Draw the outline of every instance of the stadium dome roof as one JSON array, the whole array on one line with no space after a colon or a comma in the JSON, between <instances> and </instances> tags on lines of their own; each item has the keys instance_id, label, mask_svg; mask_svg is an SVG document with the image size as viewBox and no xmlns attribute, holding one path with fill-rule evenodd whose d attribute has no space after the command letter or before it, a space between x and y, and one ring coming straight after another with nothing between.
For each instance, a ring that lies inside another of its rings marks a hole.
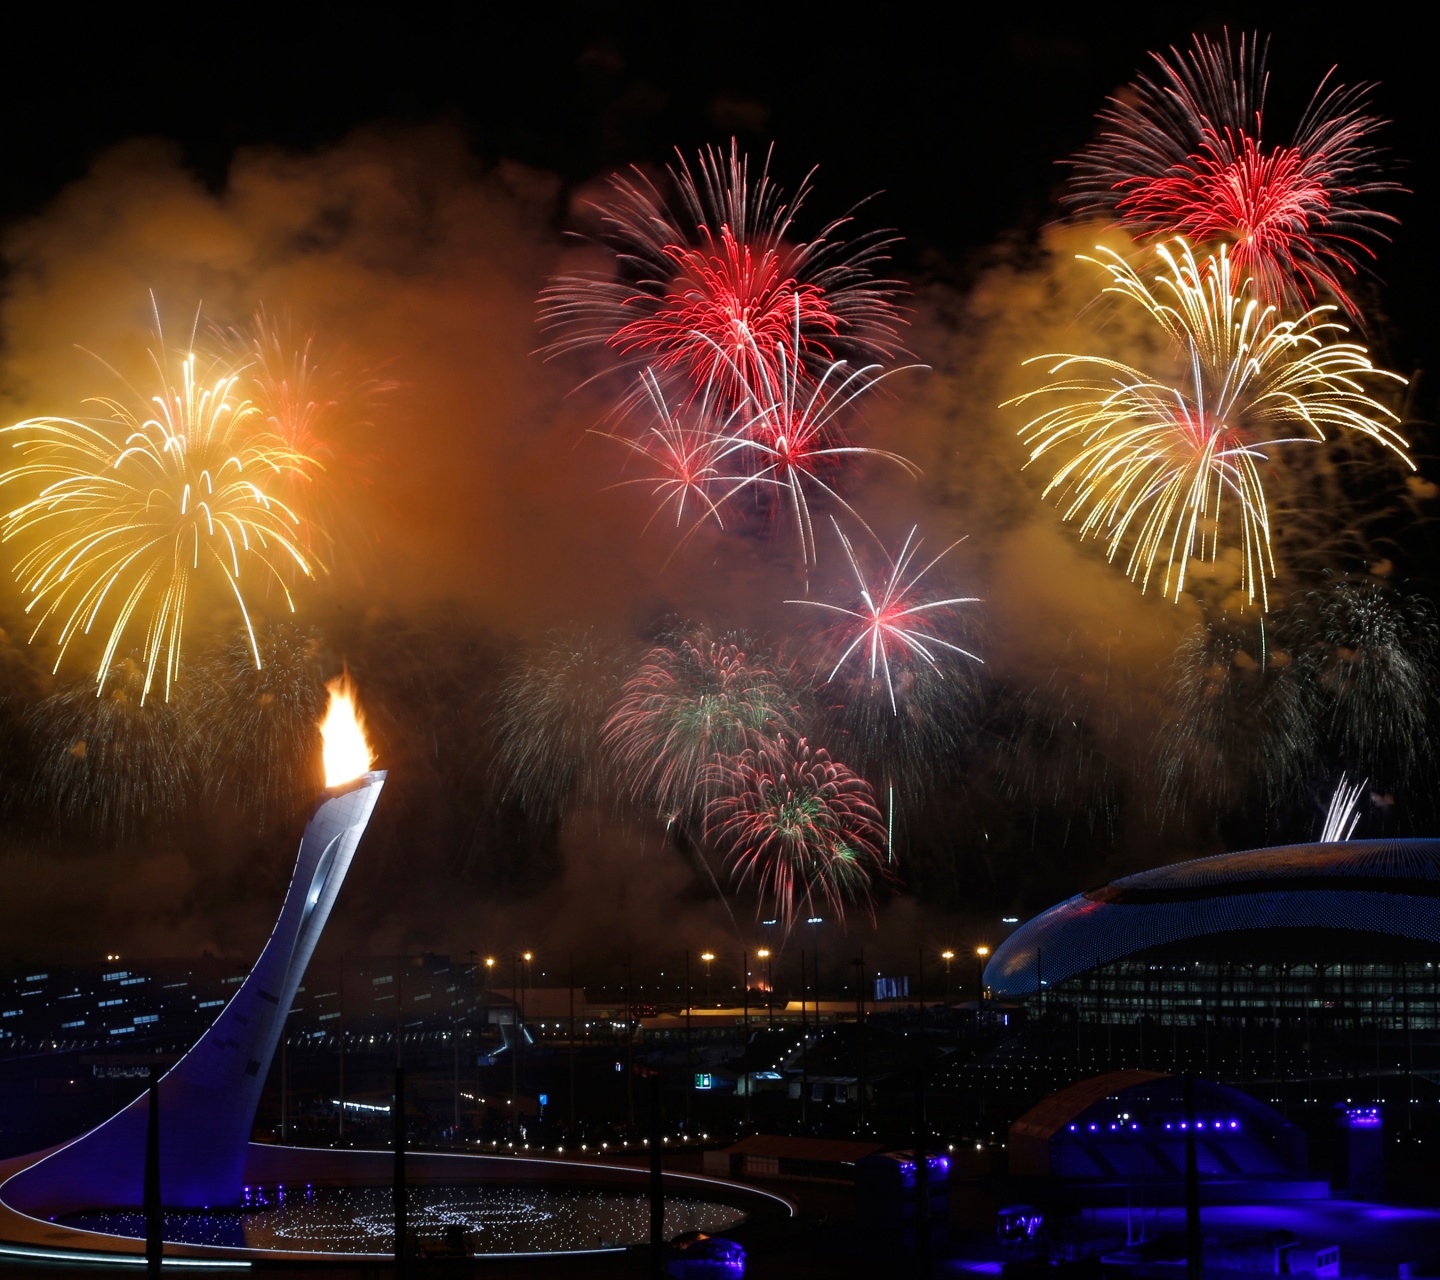
<instances>
[{"instance_id":1,"label":"stadium dome roof","mask_svg":"<svg viewBox=\"0 0 1440 1280\"><path fill-rule=\"evenodd\" d=\"M1225 854L1173 864L1132 875L1068 899L1022 925L996 951L985 971L985 984L1000 998L1034 995L1041 980L1047 988L1092 968L1162 945L1213 934L1285 928L1339 930L1440 943L1440 839L1392 839L1293 845Z\"/></svg>"}]
</instances>

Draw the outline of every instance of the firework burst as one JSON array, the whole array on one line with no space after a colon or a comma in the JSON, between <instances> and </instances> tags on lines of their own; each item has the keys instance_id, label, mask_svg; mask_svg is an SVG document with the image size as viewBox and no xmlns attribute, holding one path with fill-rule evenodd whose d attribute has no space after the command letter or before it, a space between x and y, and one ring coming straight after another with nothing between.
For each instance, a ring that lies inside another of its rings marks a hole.
<instances>
[{"instance_id":1,"label":"firework burst","mask_svg":"<svg viewBox=\"0 0 1440 1280\"><path fill-rule=\"evenodd\" d=\"M1215 560L1234 529L1239 531L1242 588L1249 601L1268 606L1267 581L1276 573L1262 472L1279 446L1326 440L1329 431L1354 432L1393 452L1413 470L1394 414L1367 392L1367 384L1383 378L1403 386L1404 378L1374 368L1364 347L1342 340L1346 328L1333 320L1334 307L1316 307L1294 320L1283 320L1237 280L1226 248L1200 263L1183 239L1157 249L1163 268L1152 286L1114 253L1097 262L1111 278L1105 290L1140 308L1170 341L1179 361L1179 372L1158 380L1118 360L1085 356L1045 356L1050 375L1069 375L1008 402L1020 406L1042 397L1062 400L1021 428L1033 462L1056 451L1066 455L1044 491L1060 495L1063 516L1079 521L1081 537L1102 536L1112 561L1128 545L1126 572L1145 589L1159 569L1165 596L1179 599L1191 559Z\"/></svg>"},{"instance_id":2,"label":"firework burst","mask_svg":"<svg viewBox=\"0 0 1440 1280\"><path fill-rule=\"evenodd\" d=\"M194 718L202 725L202 773L214 787L228 791L242 812L260 830L294 816L324 785L318 728L325 705L325 686L322 678L323 644L317 633L287 620L257 625L253 637L263 659L258 667L253 660L249 634L237 635L224 647L207 655L195 668Z\"/></svg>"},{"instance_id":3,"label":"firework burst","mask_svg":"<svg viewBox=\"0 0 1440 1280\"><path fill-rule=\"evenodd\" d=\"M842 240L850 216L832 221L808 242L794 240L793 219L810 190L808 177L788 201L770 179L767 160L753 181L748 160L733 142L728 154L708 148L693 169L681 155L666 171L675 196L668 198L639 170L611 178L609 199L593 207L600 221L596 242L614 262L611 271L558 277L541 294L541 324L558 334L548 352L601 347L629 366L650 367L667 378L679 378L692 395L718 385L732 408L743 403L754 380L775 375L780 351L798 324L800 360L821 367L841 356L868 360L890 356L898 347L897 283L875 278L890 241L882 235Z\"/></svg>"},{"instance_id":4,"label":"firework burst","mask_svg":"<svg viewBox=\"0 0 1440 1280\"><path fill-rule=\"evenodd\" d=\"M1304 635L1318 688L1328 705L1325 720L1335 758L1352 773L1364 773L1382 789L1425 794L1436 763L1432 728L1440 704L1440 681L1435 677L1440 656L1440 628L1433 605L1422 595L1404 593L1368 577L1357 581L1340 578L1307 595L1295 629Z\"/></svg>"},{"instance_id":5,"label":"firework burst","mask_svg":"<svg viewBox=\"0 0 1440 1280\"><path fill-rule=\"evenodd\" d=\"M646 473L620 483L648 487L658 504L650 523L673 507L676 528L689 523L691 533L709 520L724 528L722 504L737 482L724 466L744 445L729 434L710 406L708 397L672 408L655 373L647 368L640 376L648 424L635 436L609 431L598 433L631 449Z\"/></svg>"},{"instance_id":6,"label":"firework burst","mask_svg":"<svg viewBox=\"0 0 1440 1280\"><path fill-rule=\"evenodd\" d=\"M0 539L24 547L14 570L36 622L31 640L49 625L57 629L57 668L74 639L98 626L107 632L96 675L100 689L123 641L140 618L145 621L143 701L160 675L167 699L180 668L188 607L195 592L217 588L233 599L250 630L247 595L254 581L278 591L293 612L289 580L313 575L318 564L306 548L305 520L272 491L308 468L309 460L267 429L254 405L237 394L237 373L199 373L195 355L186 355L173 375L166 358L151 352L159 393L127 403L106 397L90 401L106 412L96 419L35 418L0 431L20 460L0 475L0 485L18 485L39 491L3 516ZM257 666L261 658L251 628L251 651Z\"/></svg>"},{"instance_id":7,"label":"firework burst","mask_svg":"<svg viewBox=\"0 0 1440 1280\"><path fill-rule=\"evenodd\" d=\"M496 764L503 796L516 798L525 809L547 818L557 818L572 794L593 802L608 790L605 761L598 742L607 711L618 694L625 657L623 650L587 629L572 628L553 631L523 654L500 685L494 723L497 749Z\"/></svg>"},{"instance_id":8,"label":"firework burst","mask_svg":"<svg viewBox=\"0 0 1440 1280\"><path fill-rule=\"evenodd\" d=\"M774 740L779 734L793 732L795 702L772 664L733 637L715 641L699 633L671 646L654 647L631 677L604 724L603 740L636 799L676 821L702 804L707 767L718 758L736 756Z\"/></svg>"},{"instance_id":9,"label":"firework burst","mask_svg":"<svg viewBox=\"0 0 1440 1280\"><path fill-rule=\"evenodd\" d=\"M826 682L835 680L841 669L857 654L871 682L882 676L892 714L898 714L896 673L916 660L939 674L941 657L951 653L981 663L983 659L938 634L937 626L954 620L956 606L979 602L977 597L927 598L923 584L929 572L964 539L957 540L924 565L914 567L923 541L917 538L918 526L912 528L897 556L888 558L886 570L872 579L862 567L851 542L836 523L836 529L854 577L858 599L854 608L813 600L792 600L785 602L819 608L850 620L838 624L838 643L843 646Z\"/></svg>"},{"instance_id":10,"label":"firework burst","mask_svg":"<svg viewBox=\"0 0 1440 1280\"><path fill-rule=\"evenodd\" d=\"M206 745L191 707L172 702L144 701L148 682L145 664L133 657L117 659L98 696L90 683L64 685L35 703L26 714L34 798L67 823L94 834L123 839L183 811L202 779Z\"/></svg>"},{"instance_id":11,"label":"firework burst","mask_svg":"<svg viewBox=\"0 0 1440 1280\"><path fill-rule=\"evenodd\" d=\"M329 558L369 536L356 515L355 496L369 488L376 459L360 446L359 437L370 424L369 415L400 384L364 367L342 346L325 345L314 331L303 328L286 312L277 317L259 307L247 326L218 331L216 337L227 361L240 377L237 386L254 406L269 431L289 448L304 469L288 470L279 478L278 494L312 516L303 525L308 550L323 544ZM337 542L334 536L343 530L346 536Z\"/></svg>"},{"instance_id":12,"label":"firework burst","mask_svg":"<svg viewBox=\"0 0 1440 1280\"><path fill-rule=\"evenodd\" d=\"M1079 212L1108 216L1140 237L1183 235L1201 244L1229 244L1236 267L1253 277L1264 302L1305 306L1327 293L1355 316L1345 285L1373 255L1372 243L1385 238L1381 228L1396 219L1369 206L1369 198L1401 189L1378 176L1381 151L1369 140L1382 122L1367 108L1368 86L1347 87L1322 81L1288 145L1264 139L1266 41L1244 34L1234 46L1227 34L1219 43L1198 35L1188 50L1155 55L1155 77L1142 77L1102 112L1100 137L1074 161L1075 187L1069 201Z\"/></svg>"},{"instance_id":13,"label":"firework burst","mask_svg":"<svg viewBox=\"0 0 1440 1280\"><path fill-rule=\"evenodd\" d=\"M885 831L869 784L805 740L783 736L772 743L710 766L711 783L717 794L707 807L707 831L712 842L723 852L732 875L739 885L754 884L763 910L769 910L787 932L795 919L823 911L840 916L849 904L870 905L873 883L884 876Z\"/></svg>"},{"instance_id":14,"label":"firework burst","mask_svg":"<svg viewBox=\"0 0 1440 1280\"><path fill-rule=\"evenodd\" d=\"M916 477L920 469L897 453L851 443L841 420L849 409L893 370L882 374L876 365L852 369L842 363L830 364L818 378L811 378L785 347L779 348L776 376L752 388L752 411L741 431L729 439L732 448L742 461L741 473L725 496L728 500L748 493L765 510L785 509L794 526L802 563L807 568L817 562L812 502L821 498L838 505L862 525L863 521L837 489L840 473L847 464L863 458L883 459Z\"/></svg>"}]
</instances>

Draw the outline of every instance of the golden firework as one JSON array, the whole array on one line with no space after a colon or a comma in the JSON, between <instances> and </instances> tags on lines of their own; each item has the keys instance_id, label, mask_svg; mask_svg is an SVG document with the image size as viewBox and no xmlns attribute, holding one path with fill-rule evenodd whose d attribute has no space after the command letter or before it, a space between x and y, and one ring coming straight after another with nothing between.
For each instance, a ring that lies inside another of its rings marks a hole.
<instances>
[{"instance_id":1,"label":"golden firework","mask_svg":"<svg viewBox=\"0 0 1440 1280\"><path fill-rule=\"evenodd\" d=\"M1199 262L1184 239L1157 248L1161 266L1151 284L1116 254L1102 248L1094 262L1110 276L1104 291L1139 309L1168 337L1176 363L1159 379L1119 360L1099 356L1047 355L1031 361L1053 362L1047 372L1054 380L1006 403L1024 405L1038 398L1060 401L1020 429L1033 461L1050 454L1064 456L1044 492L1058 495L1064 519L1079 521L1081 536L1103 537L1111 561L1127 548L1126 573L1144 588L1163 570L1163 594L1178 599L1190 560L1214 560L1233 538L1241 547L1241 585L1249 601L1268 605L1267 580L1276 574L1263 473L1278 446L1324 442L1332 431L1355 431L1397 454L1413 470L1396 416L1367 390L1377 378L1405 383L1398 375L1375 368L1364 347L1344 339L1348 330L1334 319L1335 306L1318 306L1291 320L1257 301L1250 280L1236 281L1226 247Z\"/></svg>"},{"instance_id":2,"label":"golden firework","mask_svg":"<svg viewBox=\"0 0 1440 1280\"><path fill-rule=\"evenodd\" d=\"M90 419L37 417L0 430L0 438L19 458L0 474L0 485L26 489L28 497L0 519L0 541L21 547L14 573L36 622L31 641L50 625L56 629L56 669L76 637L97 630L105 639L96 678L100 690L122 643L143 619L144 698L162 672L166 698L180 669L188 602L198 587L217 586L240 606L257 666L260 661L247 602L257 584L278 589L291 611L295 607L287 579L296 573L312 578L317 566L305 548L304 523L294 508L272 495L282 482L307 476L311 460L268 428L261 413L237 391L240 373L222 368L200 377L194 353L183 358L174 377L166 357L150 353L160 391L147 399L136 392L131 403L102 396L87 401L102 412Z\"/></svg>"}]
</instances>

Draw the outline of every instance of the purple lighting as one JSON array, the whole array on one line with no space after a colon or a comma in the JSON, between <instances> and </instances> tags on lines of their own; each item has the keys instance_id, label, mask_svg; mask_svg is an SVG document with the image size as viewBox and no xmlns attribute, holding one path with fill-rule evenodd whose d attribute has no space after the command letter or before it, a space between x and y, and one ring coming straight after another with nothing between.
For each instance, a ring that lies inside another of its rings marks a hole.
<instances>
[{"instance_id":1,"label":"purple lighting","mask_svg":"<svg viewBox=\"0 0 1440 1280\"><path fill-rule=\"evenodd\" d=\"M1383 1123L1379 1107L1349 1109L1345 1112L1347 1123L1350 1128L1373 1128L1378 1127Z\"/></svg>"}]
</instances>

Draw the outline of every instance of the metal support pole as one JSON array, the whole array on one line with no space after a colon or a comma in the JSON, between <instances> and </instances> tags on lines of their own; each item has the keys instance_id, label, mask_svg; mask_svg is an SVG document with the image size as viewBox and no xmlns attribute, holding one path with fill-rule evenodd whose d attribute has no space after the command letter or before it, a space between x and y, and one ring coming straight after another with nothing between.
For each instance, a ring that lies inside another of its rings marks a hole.
<instances>
[{"instance_id":1,"label":"metal support pole","mask_svg":"<svg viewBox=\"0 0 1440 1280\"><path fill-rule=\"evenodd\" d=\"M747 1130L751 1127L752 1113L751 1093L752 1089L750 1054L750 1027L748 997L748 950L742 948L743 1030L743 1056L742 1061L744 1086L744 1119Z\"/></svg>"},{"instance_id":2,"label":"metal support pole","mask_svg":"<svg viewBox=\"0 0 1440 1280\"><path fill-rule=\"evenodd\" d=\"M337 1006L338 1016L339 1071L337 1112L338 1134L339 1141L343 1144L344 1138L345 1092L345 1030L344 1007L344 962L343 957L340 963Z\"/></svg>"},{"instance_id":3,"label":"metal support pole","mask_svg":"<svg viewBox=\"0 0 1440 1280\"><path fill-rule=\"evenodd\" d=\"M288 1140L288 1028L282 1029L280 1050L281 1058L281 1116L280 1131L281 1143L285 1144Z\"/></svg>"},{"instance_id":4,"label":"metal support pole","mask_svg":"<svg viewBox=\"0 0 1440 1280\"><path fill-rule=\"evenodd\" d=\"M649 1096L650 1109L649 1124L649 1207L650 1273L652 1280L663 1280L665 1275L664 1204L661 1153L662 1140L661 1125L661 1077L658 1070L651 1073Z\"/></svg>"},{"instance_id":5,"label":"metal support pole","mask_svg":"<svg viewBox=\"0 0 1440 1280\"><path fill-rule=\"evenodd\" d=\"M518 1136L518 1061L520 1041L518 955L512 949L512 1009L511 1024L512 1028L511 1061L511 1078L510 1121L512 1136Z\"/></svg>"},{"instance_id":6,"label":"metal support pole","mask_svg":"<svg viewBox=\"0 0 1440 1280\"><path fill-rule=\"evenodd\" d=\"M633 976L633 960L627 957L626 965L624 1034L626 1046L626 1105L627 1127L632 1137L636 1127L634 1094L634 1065L633 998L632 992Z\"/></svg>"},{"instance_id":7,"label":"metal support pole","mask_svg":"<svg viewBox=\"0 0 1440 1280\"><path fill-rule=\"evenodd\" d=\"M1183 1095L1186 1124L1185 1131L1185 1186L1186 1272L1187 1280L1202 1280L1203 1269L1197 1149L1193 1073L1187 1071L1183 1078Z\"/></svg>"},{"instance_id":8,"label":"metal support pole","mask_svg":"<svg viewBox=\"0 0 1440 1280\"><path fill-rule=\"evenodd\" d=\"M148 1278L155 1280L160 1276L163 1253L163 1206L161 1197L159 1124L160 1120L159 1065L151 1062L148 1069L148 1107L143 1190L143 1203L145 1223L145 1254Z\"/></svg>"},{"instance_id":9,"label":"metal support pole","mask_svg":"<svg viewBox=\"0 0 1440 1280\"><path fill-rule=\"evenodd\" d=\"M576 1049L575 1006L574 1000L575 980L573 949L569 953L569 1029L568 1084L567 1138L573 1139L576 1124L575 1117L575 1083Z\"/></svg>"},{"instance_id":10,"label":"metal support pole","mask_svg":"<svg viewBox=\"0 0 1440 1280\"><path fill-rule=\"evenodd\" d=\"M867 1082L865 1000L865 967L862 947L860 956L855 960L856 974L856 1014L858 1049L857 1094L857 1137L863 1137L866 1125L865 1117Z\"/></svg>"},{"instance_id":11,"label":"metal support pole","mask_svg":"<svg viewBox=\"0 0 1440 1280\"><path fill-rule=\"evenodd\" d=\"M405 1157L405 1096L403 1067L397 1066L394 1073L394 1088L392 1104L393 1136L393 1205L394 1227L394 1263L396 1280L402 1280L406 1273L408 1224L406 1198Z\"/></svg>"},{"instance_id":12,"label":"metal support pole","mask_svg":"<svg viewBox=\"0 0 1440 1280\"><path fill-rule=\"evenodd\" d=\"M801 967L802 1040L801 1044L802 1054L801 1105L800 1109L802 1129L808 1128L808 1104L810 1091L808 1073L808 1045L809 1033L807 1007L806 964L806 954L802 948L800 955Z\"/></svg>"},{"instance_id":13,"label":"metal support pole","mask_svg":"<svg viewBox=\"0 0 1440 1280\"><path fill-rule=\"evenodd\" d=\"M686 1137L691 1135L693 1117L694 1073L692 1027L692 1001L690 967L690 953L687 948L684 955L686 1068L685 1089L685 1115Z\"/></svg>"}]
</instances>

